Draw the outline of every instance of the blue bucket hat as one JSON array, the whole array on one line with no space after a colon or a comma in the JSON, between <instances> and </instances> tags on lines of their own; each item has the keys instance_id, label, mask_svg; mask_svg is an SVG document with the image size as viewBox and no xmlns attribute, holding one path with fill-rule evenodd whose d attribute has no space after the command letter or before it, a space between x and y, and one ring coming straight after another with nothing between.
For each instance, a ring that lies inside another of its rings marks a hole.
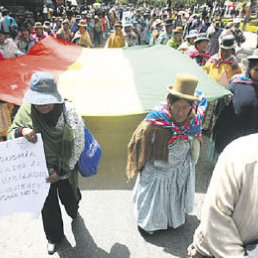
<instances>
[{"instance_id":1,"label":"blue bucket hat","mask_svg":"<svg viewBox=\"0 0 258 258\"><path fill-rule=\"evenodd\" d=\"M55 78L50 74L42 72L37 72L32 75L30 82L30 88L26 93L23 100L24 102L36 105L43 105L59 103L63 103L63 100L57 89Z\"/></svg>"}]
</instances>

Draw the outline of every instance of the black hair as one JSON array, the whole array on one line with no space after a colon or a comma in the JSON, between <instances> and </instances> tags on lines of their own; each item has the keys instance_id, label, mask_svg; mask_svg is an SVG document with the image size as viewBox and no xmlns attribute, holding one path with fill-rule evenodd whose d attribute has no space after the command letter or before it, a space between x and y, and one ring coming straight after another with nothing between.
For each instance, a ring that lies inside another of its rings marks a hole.
<instances>
[{"instance_id":1,"label":"black hair","mask_svg":"<svg viewBox=\"0 0 258 258\"><path fill-rule=\"evenodd\" d=\"M248 68L249 71L255 67L257 64L258 66L258 59L249 59L249 63Z\"/></svg>"},{"instance_id":2,"label":"black hair","mask_svg":"<svg viewBox=\"0 0 258 258\"><path fill-rule=\"evenodd\" d=\"M203 42L201 39L200 41L194 42L195 48L197 46L202 42Z\"/></svg>"},{"instance_id":3,"label":"black hair","mask_svg":"<svg viewBox=\"0 0 258 258\"><path fill-rule=\"evenodd\" d=\"M171 94L168 94L167 98L170 105L171 104L172 105L179 100L182 99L182 98L175 96ZM189 104L191 106L192 106L194 101L185 99Z\"/></svg>"},{"instance_id":4,"label":"black hair","mask_svg":"<svg viewBox=\"0 0 258 258\"><path fill-rule=\"evenodd\" d=\"M2 16L4 16L8 15L8 10L6 9L5 8L2 12Z\"/></svg>"}]
</instances>

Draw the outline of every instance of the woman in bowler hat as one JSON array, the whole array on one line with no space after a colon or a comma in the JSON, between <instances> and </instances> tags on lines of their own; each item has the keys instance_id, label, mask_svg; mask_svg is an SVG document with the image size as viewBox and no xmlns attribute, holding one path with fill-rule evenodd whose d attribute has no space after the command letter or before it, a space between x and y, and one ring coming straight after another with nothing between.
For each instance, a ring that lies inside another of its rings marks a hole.
<instances>
[{"instance_id":1,"label":"woman in bowler hat","mask_svg":"<svg viewBox=\"0 0 258 258\"><path fill-rule=\"evenodd\" d=\"M193 211L194 203L195 181L195 164L198 159L198 150L200 146L202 121L207 105L207 100L200 91L196 90L198 80L195 76L187 74L178 74L173 86L167 86L168 93L165 105L161 104L152 110L139 125L133 134L128 146L127 175L129 179L137 176L133 192L134 211L138 225L138 228L141 234L152 234L158 230L164 230L170 227L177 228L185 223L185 214Z\"/></svg>"}]
</instances>

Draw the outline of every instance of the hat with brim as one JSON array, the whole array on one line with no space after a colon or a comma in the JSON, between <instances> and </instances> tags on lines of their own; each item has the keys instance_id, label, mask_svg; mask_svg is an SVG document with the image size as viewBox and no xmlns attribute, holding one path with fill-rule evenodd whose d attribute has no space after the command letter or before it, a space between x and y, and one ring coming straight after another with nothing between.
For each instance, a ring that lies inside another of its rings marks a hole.
<instances>
[{"instance_id":1,"label":"hat with brim","mask_svg":"<svg viewBox=\"0 0 258 258\"><path fill-rule=\"evenodd\" d=\"M197 42L205 41L209 42L209 37L208 39L205 33L199 33L201 34L197 35L197 37L194 41L194 43L199 43Z\"/></svg>"},{"instance_id":2,"label":"hat with brim","mask_svg":"<svg viewBox=\"0 0 258 258\"><path fill-rule=\"evenodd\" d=\"M179 98L180 98L193 101L197 100L197 96L195 94L195 90L197 86L198 82L198 78L190 74L186 74L180 73L181 74L177 74L174 85L172 86L168 86L167 89L170 94Z\"/></svg>"},{"instance_id":3,"label":"hat with brim","mask_svg":"<svg viewBox=\"0 0 258 258\"><path fill-rule=\"evenodd\" d=\"M220 48L223 49L227 50L234 49L235 49L236 45L235 44L235 39L233 35L228 35L223 37L221 42L220 44Z\"/></svg>"},{"instance_id":4,"label":"hat with brim","mask_svg":"<svg viewBox=\"0 0 258 258\"><path fill-rule=\"evenodd\" d=\"M254 50L253 55L250 56L246 58L249 60L258 60L258 49L257 49L255 50Z\"/></svg>"},{"instance_id":5,"label":"hat with brim","mask_svg":"<svg viewBox=\"0 0 258 258\"><path fill-rule=\"evenodd\" d=\"M168 27L173 25L173 20L171 19L167 19L165 22L165 26Z\"/></svg>"},{"instance_id":6,"label":"hat with brim","mask_svg":"<svg viewBox=\"0 0 258 258\"><path fill-rule=\"evenodd\" d=\"M45 23L44 21L43 28L46 29L51 29L50 25L51 27L50 22L46 21Z\"/></svg>"},{"instance_id":7,"label":"hat with brim","mask_svg":"<svg viewBox=\"0 0 258 258\"><path fill-rule=\"evenodd\" d=\"M126 22L125 24L124 22L124 27L132 27L132 23L128 22Z\"/></svg>"},{"instance_id":8,"label":"hat with brim","mask_svg":"<svg viewBox=\"0 0 258 258\"><path fill-rule=\"evenodd\" d=\"M43 29L43 26L41 22L36 22L34 26L34 29L39 29L37 28Z\"/></svg>"},{"instance_id":9,"label":"hat with brim","mask_svg":"<svg viewBox=\"0 0 258 258\"><path fill-rule=\"evenodd\" d=\"M162 21L162 20L158 18L159 19L156 19L154 23L156 27L157 26L161 26L163 22Z\"/></svg>"},{"instance_id":10,"label":"hat with brim","mask_svg":"<svg viewBox=\"0 0 258 258\"><path fill-rule=\"evenodd\" d=\"M173 33L176 34L180 34L178 33L182 34L182 27L178 26L179 27L175 27L177 28L173 30Z\"/></svg>"},{"instance_id":11,"label":"hat with brim","mask_svg":"<svg viewBox=\"0 0 258 258\"><path fill-rule=\"evenodd\" d=\"M118 27L122 28L123 27L121 22L116 22L118 23L115 23L114 27L116 28L120 28Z\"/></svg>"},{"instance_id":12,"label":"hat with brim","mask_svg":"<svg viewBox=\"0 0 258 258\"><path fill-rule=\"evenodd\" d=\"M50 104L63 103L63 100L57 89L55 78L50 74L43 72L37 72L32 75L30 83L30 88L26 93L23 100L24 102L36 105L46 105Z\"/></svg>"},{"instance_id":13,"label":"hat with brim","mask_svg":"<svg viewBox=\"0 0 258 258\"><path fill-rule=\"evenodd\" d=\"M70 20L66 19L64 20L63 20L62 24L65 25L63 24L68 24L69 26L69 21Z\"/></svg>"},{"instance_id":14,"label":"hat with brim","mask_svg":"<svg viewBox=\"0 0 258 258\"><path fill-rule=\"evenodd\" d=\"M186 36L186 39L197 37L198 34L197 30L190 30L189 34Z\"/></svg>"},{"instance_id":15,"label":"hat with brim","mask_svg":"<svg viewBox=\"0 0 258 258\"><path fill-rule=\"evenodd\" d=\"M78 24L78 26L82 27L86 27L87 25L85 21L81 20Z\"/></svg>"}]
</instances>

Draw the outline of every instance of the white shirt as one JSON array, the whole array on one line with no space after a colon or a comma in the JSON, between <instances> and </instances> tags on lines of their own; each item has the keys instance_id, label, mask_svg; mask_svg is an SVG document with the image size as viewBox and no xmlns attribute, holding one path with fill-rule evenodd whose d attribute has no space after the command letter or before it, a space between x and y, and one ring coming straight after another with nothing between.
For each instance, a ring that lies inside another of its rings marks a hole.
<instances>
[{"instance_id":1,"label":"white shirt","mask_svg":"<svg viewBox=\"0 0 258 258\"><path fill-rule=\"evenodd\" d=\"M4 43L0 44L0 51L2 54L4 58L11 58L16 57L24 54L19 50L17 46L11 38L6 38L8 39L5 39Z\"/></svg>"}]
</instances>

